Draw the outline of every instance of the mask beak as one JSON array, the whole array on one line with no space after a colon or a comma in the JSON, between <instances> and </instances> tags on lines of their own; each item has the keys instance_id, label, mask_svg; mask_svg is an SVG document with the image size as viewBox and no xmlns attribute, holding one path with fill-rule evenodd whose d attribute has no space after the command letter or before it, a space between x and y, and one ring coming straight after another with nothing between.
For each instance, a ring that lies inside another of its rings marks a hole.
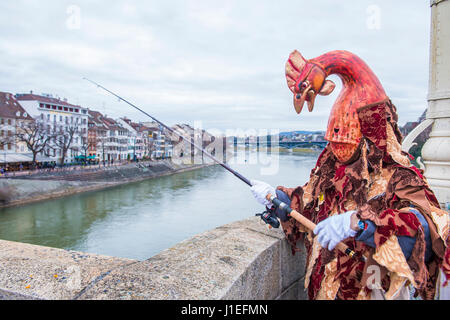
<instances>
[{"instance_id":1,"label":"mask beak","mask_svg":"<svg viewBox=\"0 0 450 320\"><path fill-rule=\"evenodd\" d=\"M298 114L300 114L303 108L303 106L306 100L308 106L308 110L311 112L313 109L315 97L314 91L311 89L311 85L310 85L304 89L302 93L295 94L294 97L294 106L297 113Z\"/></svg>"},{"instance_id":2,"label":"mask beak","mask_svg":"<svg viewBox=\"0 0 450 320\"><path fill-rule=\"evenodd\" d=\"M308 90L308 95L307 104L309 112L312 112L314 105L315 98L316 96L313 90Z\"/></svg>"}]
</instances>

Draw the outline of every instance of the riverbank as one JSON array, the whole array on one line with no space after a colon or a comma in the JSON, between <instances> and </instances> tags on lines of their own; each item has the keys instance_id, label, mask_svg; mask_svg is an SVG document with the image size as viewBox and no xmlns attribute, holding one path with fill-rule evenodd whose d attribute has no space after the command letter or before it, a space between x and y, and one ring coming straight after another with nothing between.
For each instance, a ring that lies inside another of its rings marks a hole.
<instances>
[{"instance_id":1,"label":"riverbank","mask_svg":"<svg viewBox=\"0 0 450 320\"><path fill-rule=\"evenodd\" d=\"M144 162L125 165L118 167L111 167L83 170L77 170L66 172L46 172L24 176L19 176L0 180L0 208L16 206L57 198L63 197L75 194L112 188L117 186L145 180L203 168L212 164L189 165L187 164L176 164L168 160L154 162Z\"/></svg>"}]
</instances>

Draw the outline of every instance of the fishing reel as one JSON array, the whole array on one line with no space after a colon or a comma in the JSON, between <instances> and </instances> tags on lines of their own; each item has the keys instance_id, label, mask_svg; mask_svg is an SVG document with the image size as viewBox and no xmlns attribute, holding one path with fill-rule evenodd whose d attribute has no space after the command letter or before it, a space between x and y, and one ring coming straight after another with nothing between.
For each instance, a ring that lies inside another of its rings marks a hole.
<instances>
[{"instance_id":1,"label":"fishing reel","mask_svg":"<svg viewBox=\"0 0 450 320\"><path fill-rule=\"evenodd\" d=\"M255 215L256 216L260 216L263 221L271 227L275 228L279 228L280 224L279 219L278 221L277 217L274 212L270 210L268 212L267 210L263 212Z\"/></svg>"}]
</instances>

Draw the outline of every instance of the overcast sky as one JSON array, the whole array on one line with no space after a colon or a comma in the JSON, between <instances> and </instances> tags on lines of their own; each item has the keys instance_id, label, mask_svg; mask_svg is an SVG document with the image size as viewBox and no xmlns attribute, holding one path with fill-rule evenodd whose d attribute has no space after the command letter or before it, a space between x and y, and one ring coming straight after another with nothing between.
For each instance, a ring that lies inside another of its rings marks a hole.
<instances>
[{"instance_id":1,"label":"overcast sky","mask_svg":"<svg viewBox=\"0 0 450 320\"><path fill-rule=\"evenodd\" d=\"M70 102L94 109L113 117L127 116L136 121L148 120L136 111L82 79L85 75L133 102L162 121L170 124L202 121L204 129L236 129L325 130L330 109L341 87L338 77L330 77L338 85L331 96L317 98L314 112L310 113L305 109L300 116L295 113L292 102L292 95L286 85L284 66L291 50L297 49L308 59L336 49L349 50L360 56L379 77L388 95L397 107L400 124L417 119L427 106L430 13L429 0L393 1L278 0L200 1L123 1L1 0L0 5L0 91L47 93L67 98Z\"/></svg>"}]
</instances>

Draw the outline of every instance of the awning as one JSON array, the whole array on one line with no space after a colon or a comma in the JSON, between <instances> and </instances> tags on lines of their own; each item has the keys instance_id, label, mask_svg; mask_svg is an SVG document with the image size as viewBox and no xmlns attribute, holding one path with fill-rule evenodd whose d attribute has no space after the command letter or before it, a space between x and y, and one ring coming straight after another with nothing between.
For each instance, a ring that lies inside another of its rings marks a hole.
<instances>
[{"instance_id":1,"label":"awning","mask_svg":"<svg viewBox=\"0 0 450 320\"><path fill-rule=\"evenodd\" d=\"M84 160L84 159L91 160L95 160L96 158L96 156L94 155L92 155L85 157L85 155L79 155L74 157L75 159Z\"/></svg>"},{"instance_id":2,"label":"awning","mask_svg":"<svg viewBox=\"0 0 450 320\"><path fill-rule=\"evenodd\" d=\"M32 162L33 156L31 153L21 154L20 153L2 154L0 152L0 163L13 163L28 162ZM36 160L38 162L47 162L56 161L55 159L40 155L37 155Z\"/></svg>"},{"instance_id":3,"label":"awning","mask_svg":"<svg viewBox=\"0 0 450 320\"><path fill-rule=\"evenodd\" d=\"M6 163L25 162L31 162L33 158L26 154L19 154L15 153L7 154L8 153L2 154L0 152L0 163Z\"/></svg>"}]
</instances>

